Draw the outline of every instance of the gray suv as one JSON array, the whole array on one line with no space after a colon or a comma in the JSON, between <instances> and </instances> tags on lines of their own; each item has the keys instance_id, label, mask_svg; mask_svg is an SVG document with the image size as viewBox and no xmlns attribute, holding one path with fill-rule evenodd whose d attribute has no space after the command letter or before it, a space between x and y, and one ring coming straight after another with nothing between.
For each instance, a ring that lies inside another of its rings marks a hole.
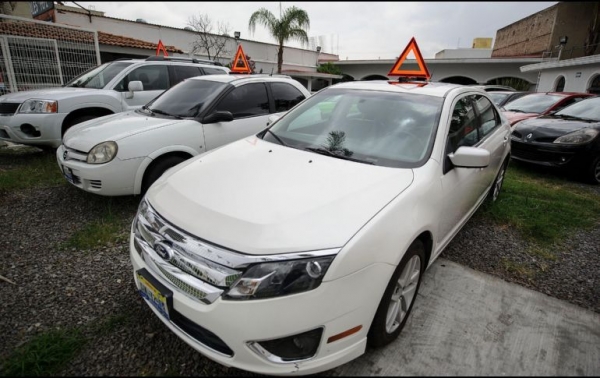
<instances>
[{"instance_id":1,"label":"gray suv","mask_svg":"<svg viewBox=\"0 0 600 378\"><path fill-rule=\"evenodd\" d=\"M62 137L67 129L76 124L95 118L124 111L137 109L151 101L163 92L187 78L201 75L228 74L230 70L213 62L179 58L151 57L147 59L121 59L100 65L81 75L62 87L11 93L0 96L0 140L46 148L57 148L61 143Z\"/></svg>"}]
</instances>

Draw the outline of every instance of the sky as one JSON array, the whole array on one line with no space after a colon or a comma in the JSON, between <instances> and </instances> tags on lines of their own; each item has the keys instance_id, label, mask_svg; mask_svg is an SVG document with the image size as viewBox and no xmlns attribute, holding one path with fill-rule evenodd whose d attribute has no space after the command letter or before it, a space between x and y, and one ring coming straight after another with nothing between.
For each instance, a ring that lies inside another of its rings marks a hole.
<instances>
[{"instance_id":1,"label":"sky","mask_svg":"<svg viewBox=\"0 0 600 378\"><path fill-rule=\"evenodd\" d=\"M76 2L83 7L105 12L105 16L134 20L141 18L150 23L180 28L185 28L191 15L207 14L215 23L222 22L229 26L230 35L239 30L242 39L276 43L263 26L257 25L254 35L249 33L248 22L253 12L264 7L278 17L281 9L295 6L306 11L310 19L309 38L323 36L320 40L315 38L313 46L321 45L323 52L338 54L341 60L372 59L395 59L414 36L424 58L433 58L436 53L444 49L470 48L474 38L482 37L495 38L497 30L557 3L553 2L132 2ZM304 47L298 42L289 41L286 45L297 47ZM64 5L75 6L71 1Z\"/></svg>"}]
</instances>

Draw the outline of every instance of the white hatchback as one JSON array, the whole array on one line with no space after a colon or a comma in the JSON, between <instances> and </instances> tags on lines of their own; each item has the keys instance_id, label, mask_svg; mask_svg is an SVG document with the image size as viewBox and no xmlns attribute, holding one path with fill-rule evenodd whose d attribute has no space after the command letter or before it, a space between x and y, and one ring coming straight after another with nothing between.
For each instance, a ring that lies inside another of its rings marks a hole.
<instances>
[{"instance_id":1,"label":"white hatchback","mask_svg":"<svg viewBox=\"0 0 600 378\"><path fill-rule=\"evenodd\" d=\"M286 76L250 75L206 75L187 79L150 102L141 109L102 117L76 125L67 131L56 153L58 164L68 182L86 191L106 196L133 195L143 193L166 170L193 156L259 132L267 127L269 115L280 115L311 95L300 83Z\"/></svg>"},{"instance_id":2,"label":"white hatchback","mask_svg":"<svg viewBox=\"0 0 600 378\"><path fill-rule=\"evenodd\" d=\"M413 306L424 273L486 198L497 200L510 154L510 127L486 92L477 88L440 83L398 83L370 81L339 84L324 89L290 111L263 132L189 160L166 173L148 190L132 226L130 248L135 284L153 311L173 332L197 350L221 364L264 374L312 374L332 368L363 355L366 345L383 346L393 341L404 327Z\"/></svg>"}]
</instances>

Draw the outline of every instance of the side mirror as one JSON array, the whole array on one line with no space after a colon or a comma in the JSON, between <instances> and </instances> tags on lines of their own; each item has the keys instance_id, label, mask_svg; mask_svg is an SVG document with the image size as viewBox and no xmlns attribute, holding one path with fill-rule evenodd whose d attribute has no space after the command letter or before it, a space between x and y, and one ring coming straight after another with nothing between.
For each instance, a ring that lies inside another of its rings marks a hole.
<instances>
[{"instance_id":1,"label":"side mirror","mask_svg":"<svg viewBox=\"0 0 600 378\"><path fill-rule=\"evenodd\" d=\"M130 99L134 97L134 92L139 91L143 91L143 85L141 81L130 81L128 84L128 93L126 93L126 98Z\"/></svg>"},{"instance_id":2,"label":"side mirror","mask_svg":"<svg viewBox=\"0 0 600 378\"><path fill-rule=\"evenodd\" d=\"M448 156L452 163L455 167L470 168L483 168L488 166L490 162L490 152L482 148L470 147L463 146L458 148L453 154L449 154Z\"/></svg>"},{"instance_id":3,"label":"side mirror","mask_svg":"<svg viewBox=\"0 0 600 378\"><path fill-rule=\"evenodd\" d=\"M229 122L234 120L234 118L231 112L227 111L218 111L205 116L201 123L209 124L211 123L224 122Z\"/></svg>"},{"instance_id":4,"label":"side mirror","mask_svg":"<svg viewBox=\"0 0 600 378\"><path fill-rule=\"evenodd\" d=\"M274 115L276 114L272 115L271 115L268 117L267 126L269 126L279 119L282 118L278 115Z\"/></svg>"}]
</instances>

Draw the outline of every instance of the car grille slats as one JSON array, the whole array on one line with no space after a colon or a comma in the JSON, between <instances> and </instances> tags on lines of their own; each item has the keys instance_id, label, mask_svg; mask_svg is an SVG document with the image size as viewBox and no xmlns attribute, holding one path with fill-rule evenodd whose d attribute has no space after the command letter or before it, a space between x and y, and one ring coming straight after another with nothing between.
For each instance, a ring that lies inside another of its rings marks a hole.
<instances>
[{"instance_id":1,"label":"car grille slats","mask_svg":"<svg viewBox=\"0 0 600 378\"><path fill-rule=\"evenodd\" d=\"M513 157L536 162L545 162L550 163L563 164L570 160L574 153L572 153L561 151L548 151L537 145L518 143L513 141L511 145L511 153Z\"/></svg>"}]
</instances>

